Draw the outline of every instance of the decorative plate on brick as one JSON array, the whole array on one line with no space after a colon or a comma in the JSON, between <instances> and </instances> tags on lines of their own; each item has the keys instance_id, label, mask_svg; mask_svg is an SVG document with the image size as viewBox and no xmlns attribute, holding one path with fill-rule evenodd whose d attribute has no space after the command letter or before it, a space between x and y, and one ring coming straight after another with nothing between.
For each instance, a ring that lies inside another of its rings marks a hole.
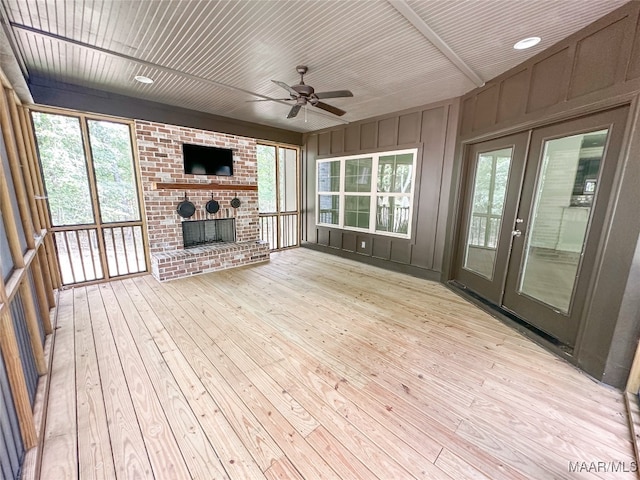
<instances>
[{"instance_id":1,"label":"decorative plate on brick","mask_svg":"<svg viewBox=\"0 0 640 480\"><path fill-rule=\"evenodd\" d=\"M232 199L230 203L233 208L237 208L240 207L241 203L240 199L236 197Z\"/></svg>"}]
</instances>

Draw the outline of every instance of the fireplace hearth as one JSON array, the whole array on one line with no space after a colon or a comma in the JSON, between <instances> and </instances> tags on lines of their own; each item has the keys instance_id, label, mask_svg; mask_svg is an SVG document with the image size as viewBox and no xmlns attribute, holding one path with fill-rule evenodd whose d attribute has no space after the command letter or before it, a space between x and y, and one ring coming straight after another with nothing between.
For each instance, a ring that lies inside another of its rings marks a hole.
<instances>
[{"instance_id":1,"label":"fireplace hearth","mask_svg":"<svg viewBox=\"0 0 640 480\"><path fill-rule=\"evenodd\" d=\"M187 221L182 221L183 238L184 248L188 248L210 244L235 242L235 218L225 218L223 219L215 219Z\"/></svg>"}]
</instances>

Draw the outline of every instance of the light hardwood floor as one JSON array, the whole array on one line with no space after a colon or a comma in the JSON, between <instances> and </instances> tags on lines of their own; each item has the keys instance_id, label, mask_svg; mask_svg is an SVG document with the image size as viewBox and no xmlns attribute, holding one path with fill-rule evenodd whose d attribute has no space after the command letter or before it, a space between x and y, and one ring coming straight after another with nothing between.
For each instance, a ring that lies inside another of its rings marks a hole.
<instances>
[{"instance_id":1,"label":"light hardwood floor","mask_svg":"<svg viewBox=\"0 0 640 480\"><path fill-rule=\"evenodd\" d=\"M306 249L296 249L274 254L270 263L163 283L147 276L61 292L52 370L41 478L47 480L111 478L203 479L366 478L484 479L635 478L635 473L604 473L609 467L632 469L633 451L621 392L599 384L436 283L405 276ZM592 468L591 462L607 462L598 473L570 472L571 467Z\"/></svg>"}]
</instances>

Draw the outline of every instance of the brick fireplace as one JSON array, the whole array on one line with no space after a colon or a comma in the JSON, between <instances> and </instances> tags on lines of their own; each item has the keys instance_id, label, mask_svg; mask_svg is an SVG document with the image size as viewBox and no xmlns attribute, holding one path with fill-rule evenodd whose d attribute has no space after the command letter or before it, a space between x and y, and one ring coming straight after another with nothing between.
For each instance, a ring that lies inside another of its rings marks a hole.
<instances>
[{"instance_id":1,"label":"brick fireplace","mask_svg":"<svg viewBox=\"0 0 640 480\"><path fill-rule=\"evenodd\" d=\"M141 183L144 198L152 273L156 279L162 281L265 261L269 260L269 245L259 240L259 227L257 185L256 143L254 139L189 128L144 121L135 121L135 127L139 158ZM182 150L183 143L220 147L233 149L234 175L229 177L191 175L184 173ZM185 248L183 236L183 222L203 221L215 219L232 219L235 227L235 242L221 241ZM186 198L196 206L196 212L191 218L183 219L177 212L177 205ZM208 213L204 205L213 198L221 205L215 214ZM235 198L240 199L240 207L233 208L230 201Z\"/></svg>"}]
</instances>

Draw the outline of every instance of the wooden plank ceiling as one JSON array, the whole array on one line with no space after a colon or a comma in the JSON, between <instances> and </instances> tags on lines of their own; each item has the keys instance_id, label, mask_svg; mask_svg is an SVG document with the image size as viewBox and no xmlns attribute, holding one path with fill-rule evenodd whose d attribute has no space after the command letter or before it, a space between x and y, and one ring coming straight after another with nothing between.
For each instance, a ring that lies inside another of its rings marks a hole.
<instances>
[{"instance_id":1,"label":"wooden plank ceiling","mask_svg":"<svg viewBox=\"0 0 640 480\"><path fill-rule=\"evenodd\" d=\"M521 3L510 0L473 1L407 0L279 1L236 0L214 1L145 1L81 0L70 2L59 0L1 0L3 16L10 26L7 30L25 75L70 83L296 131L312 131L458 96L512 67L625 3L621 0L542 0ZM300 63L310 66L306 81L319 91L350 89L355 97L330 100L331 104L348 111L343 118L310 107L294 119L285 119L290 102L247 102L253 99L286 97L286 92L269 80L276 79L292 85L299 80L294 67ZM540 45L524 52L512 49L514 42L534 34L543 38ZM448 47L469 70L460 69L442 51ZM156 81L150 86L132 81L135 75L147 75ZM443 41L438 47L424 35L429 30Z\"/></svg>"}]
</instances>

